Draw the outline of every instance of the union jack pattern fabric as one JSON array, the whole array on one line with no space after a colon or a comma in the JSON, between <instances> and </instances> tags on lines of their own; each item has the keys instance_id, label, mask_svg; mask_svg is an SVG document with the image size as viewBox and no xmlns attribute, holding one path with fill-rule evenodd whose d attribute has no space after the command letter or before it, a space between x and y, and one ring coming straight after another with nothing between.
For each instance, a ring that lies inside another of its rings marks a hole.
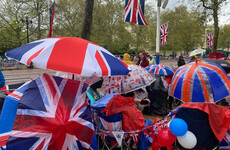
<instances>
[{"instance_id":1,"label":"union jack pattern fabric","mask_svg":"<svg viewBox=\"0 0 230 150\"><path fill-rule=\"evenodd\" d=\"M138 144L139 136L141 132L142 131L136 130L138 131L130 132L129 133L129 134L132 138L135 143Z\"/></svg>"},{"instance_id":2,"label":"union jack pattern fabric","mask_svg":"<svg viewBox=\"0 0 230 150\"><path fill-rule=\"evenodd\" d=\"M24 93L19 103L16 117L12 132L7 142L7 149L54 149L58 150L65 149L90 149L90 145L94 134L94 126L92 122L91 112L86 98L86 92L87 85L81 82L68 79L52 76L47 74L43 74L42 76L31 82L28 86L28 89Z\"/></svg>"},{"instance_id":3,"label":"union jack pattern fabric","mask_svg":"<svg viewBox=\"0 0 230 150\"><path fill-rule=\"evenodd\" d=\"M168 27L168 23L166 23L160 27L160 31L161 41L161 46L163 46L167 44L167 39Z\"/></svg>"},{"instance_id":4,"label":"union jack pattern fabric","mask_svg":"<svg viewBox=\"0 0 230 150\"><path fill-rule=\"evenodd\" d=\"M16 90L7 96L6 95L4 104L0 117L0 147L2 146L6 146L6 143L10 135L10 131L12 130L13 122L14 121L8 118L12 118L16 117L11 115L13 114L12 112L14 108L12 107L12 103L10 102L14 101L16 102L20 100L25 90L27 89L29 82L27 82L22 85ZM8 106L12 109L9 109L5 106L8 105L10 105ZM16 109L16 105L15 108ZM16 110L15 111L16 114Z\"/></svg>"},{"instance_id":5,"label":"union jack pattern fabric","mask_svg":"<svg viewBox=\"0 0 230 150\"><path fill-rule=\"evenodd\" d=\"M151 68L146 68L146 70L148 70L150 72L154 73L156 75L164 75L165 76L174 74L174 71L171 67L160 64L156 65L153 65L149 67Z\"/></svg>"},{"instance_id":6,"label":"union jack pattern fabric","mask_svg":"<svg viewBox=\"0 0 230 150\"><path fill-rule=\"evenodd\" d=\"M213 33L209 33L208 35L207 33L207 38L208 48L211 48L213 45Z\"/></svg>"},{"instance_id":7,"label":"union jack pattern fabric","mask_svg":"<svg viewBox=\"0 0 230 150\"><path fill-rule=\"evenodd\" d=\"M124 21L127 22L133 22L134 24L143 25L148 25L148 24L145 19L144 16L144 6L145 0L125 0L125 14Z\"/></svg>"}]
</instances>

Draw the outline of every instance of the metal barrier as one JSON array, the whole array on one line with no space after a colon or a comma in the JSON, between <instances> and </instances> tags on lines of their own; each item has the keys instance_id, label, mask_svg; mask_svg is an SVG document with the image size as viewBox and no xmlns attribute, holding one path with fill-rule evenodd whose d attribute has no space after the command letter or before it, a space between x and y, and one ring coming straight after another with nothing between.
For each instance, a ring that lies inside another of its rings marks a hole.
<instances>
[{"instance_id":1,"label":"metal barrier","mask_svg":"<svg viewBox=\"0 0 230 150\"><path fill-rule=\"evenodd\" d=\"M33 79L29 77L19 77L17 78L5 78L5 82L8 83L19 83L17 82L21 83L19 82L25 82L31 80L32 82Z\"/></svg>"},{"instance_id":2,"label":"metal barrier","mask_svg":"<svg viewBox=\"0 0 230 150\"><path fill-rule=\"evenodd\" d=\"M36 75L41 76L41 74L39 73L28 73L24 74L26 73L22 73L20 74L4 74L5 78L7 76L21 76L32 75Z\"/></svg>"}]
</instances>

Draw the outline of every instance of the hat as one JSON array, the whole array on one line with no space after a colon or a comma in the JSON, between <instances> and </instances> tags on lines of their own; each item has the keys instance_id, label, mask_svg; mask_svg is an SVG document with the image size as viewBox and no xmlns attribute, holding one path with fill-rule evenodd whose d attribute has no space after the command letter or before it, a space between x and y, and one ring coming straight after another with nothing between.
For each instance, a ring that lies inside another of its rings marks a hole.
<instances>
[{"instance_id":1,"label":"hat","mask_svg":"<svg viewBox=\"0 0 230 150\"><path fill-rule=\"evenodd\" d=\"M147 56L146 52L141 52L141 54L143 54L146 58Z\"/></svg>"}]
</instances>

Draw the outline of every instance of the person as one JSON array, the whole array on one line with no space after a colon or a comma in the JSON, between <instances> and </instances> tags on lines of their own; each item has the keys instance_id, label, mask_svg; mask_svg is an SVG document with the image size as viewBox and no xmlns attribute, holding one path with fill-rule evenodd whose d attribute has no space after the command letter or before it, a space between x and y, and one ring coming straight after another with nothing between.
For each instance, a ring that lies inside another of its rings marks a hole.
<instances>
[{"instance_id":1,"label":"person","mask_svg":"<svg viewBox=\"0 0 230 150\"><path fill-rule=\"evenodd\" d=\"M136 64L137 65L142 66L144 68L148 66L149 66L149 62L147 58L147 54L145 52L141 52L139 55L139 58Z\"/></svg>"},{"instance_id":2,"label":"person","mask_svg":"<svg viewBox=\"0 0 230 150\"><path fill-rule=\"evenodd\" d=\"M144 117L143 116L141 111L136 108L135 103L141 103L145 102L150 103L150 100L148 99L140 100L142 99L135 99L135 92L133 91L128 93L122 94L118 94L111 99L107 104L106 108L100 112L104 113L105 112L107 117L108 116L113 115L118 113L122 113L122 130L127 131L129 131L141 129L145 127Z\"/></svg>"},{"instance_id":3,"label":"person","mask_svg":"<svg viewBox=\"0 0 230 150\"><path fill-rule=\"evenodd\" d=\"M153 65L155 60L154 59L151 55L149 58L149 64L152 65Z\"/></svg>"},{"instance_id":4,"label":"person","mask_svg":"<svg viewBox=\"0 0 230 150\"><path fill-rule=\"evenodd\" d=\"M100 89L102 85L104 80L103 81L103 77L101 77L100 80L94 83L90 86L89 90L88 90L90 94L91 94L94 98L96 94L96 99L100 99L101 97L98 91L97 90L99 87Z\"/></svg>"},{"instance_id":5,"label":"person","mask_svg":"<svg viewBox=\"0 0 230 150\"><path fill-rule=\"evenodd\" d=\"M187 64L190 63L195 62L196 56L191 56L189 62L188 60Z\"/></svg>"},{"instance_id":6,"label":"person","mask_svg":"<svg viewBox=\"0 0 230 150\"><path fill-rule=\"evenodd\" d=\"M131 61L130 60L130 55L128 53L124 53L123 58L124 56L124 63L126 63L128 65L132 65L135 64Z\"/></svg>"},{"instance_id":7,"label":"person","mask_svg":"<svg viewBox=\"0 0 230 150\"><path fill-rule=\"evenodd\" d=\"M1 92L0 93L0 113L1 115L2 106L3 108L4 100L6 95ZM5 83L5 79L3 74L0 69L0 88L4 87ZM1 90L0 89L0 91L1 91Z\"/></svg>"},{"instance_id":8,"label":"person","mask_svg":"<svg viewBox=\"0 0 230 150\"><path fill-rule=\"evenodd\" d=\"M184 62L183 56L180 56L178 62L178 67L183 66L181 65L185 65L185 60Z\"/></svg>"}]
</instances>

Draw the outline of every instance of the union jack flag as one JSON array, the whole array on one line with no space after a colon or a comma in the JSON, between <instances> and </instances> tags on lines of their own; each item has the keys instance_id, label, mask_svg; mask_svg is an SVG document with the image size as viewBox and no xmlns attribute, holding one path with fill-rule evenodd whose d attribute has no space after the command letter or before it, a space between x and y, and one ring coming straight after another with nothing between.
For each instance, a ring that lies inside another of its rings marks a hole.
<instances>
[{"instance_id":1,"label":"union jack flag","mask_svg":"<svg viewBox=\"0 0 230 150\"><path fill-rule=\"evenodd\" d=\"M163 46L167 44L167 37L168 27L168 23L166 23L160 27L161 43L161 46Z\"/></svg>"},{"instance_id":2,"label":"union jack flag","mask_svg":"<svg viewBox=\"0 0 230 150\"><path fill-rule=\"evenodd\" d=\"M124 21L127 22L132 22L136 24L143 25L148 25L148 24L145 19L144 16L144 8L145 0L125 0L125 14Z\"/></svg>"},{"instance_id":3,"label":"union jack flag","mask_svg":"<svg viewBox=\"0 0 230 150\"><path fill-rule=\"evenodd\" d=\"M208 34L207 33L207 38L208 48L211 48L213 45L213 32Z\"/></svg>"},{"instance_id":4,"label":"union jack flag","mask_svg":"<svg viewBox=\"0 0 230 150\"><path fill-rule=\"evenodd\" d=\"M13 129L9 138L7 142L7 149L53 149L57 150L66 149L91 149L90 146L94 133L94 127L92 121L91 113L86 97L86 92L87 85L82 82L62 78L53 76L47 74L43 74L42 76L31 82L28 86L28 89L24 93L19 102L18 107L17 113Z\"/></svg>"}]
</instances>

